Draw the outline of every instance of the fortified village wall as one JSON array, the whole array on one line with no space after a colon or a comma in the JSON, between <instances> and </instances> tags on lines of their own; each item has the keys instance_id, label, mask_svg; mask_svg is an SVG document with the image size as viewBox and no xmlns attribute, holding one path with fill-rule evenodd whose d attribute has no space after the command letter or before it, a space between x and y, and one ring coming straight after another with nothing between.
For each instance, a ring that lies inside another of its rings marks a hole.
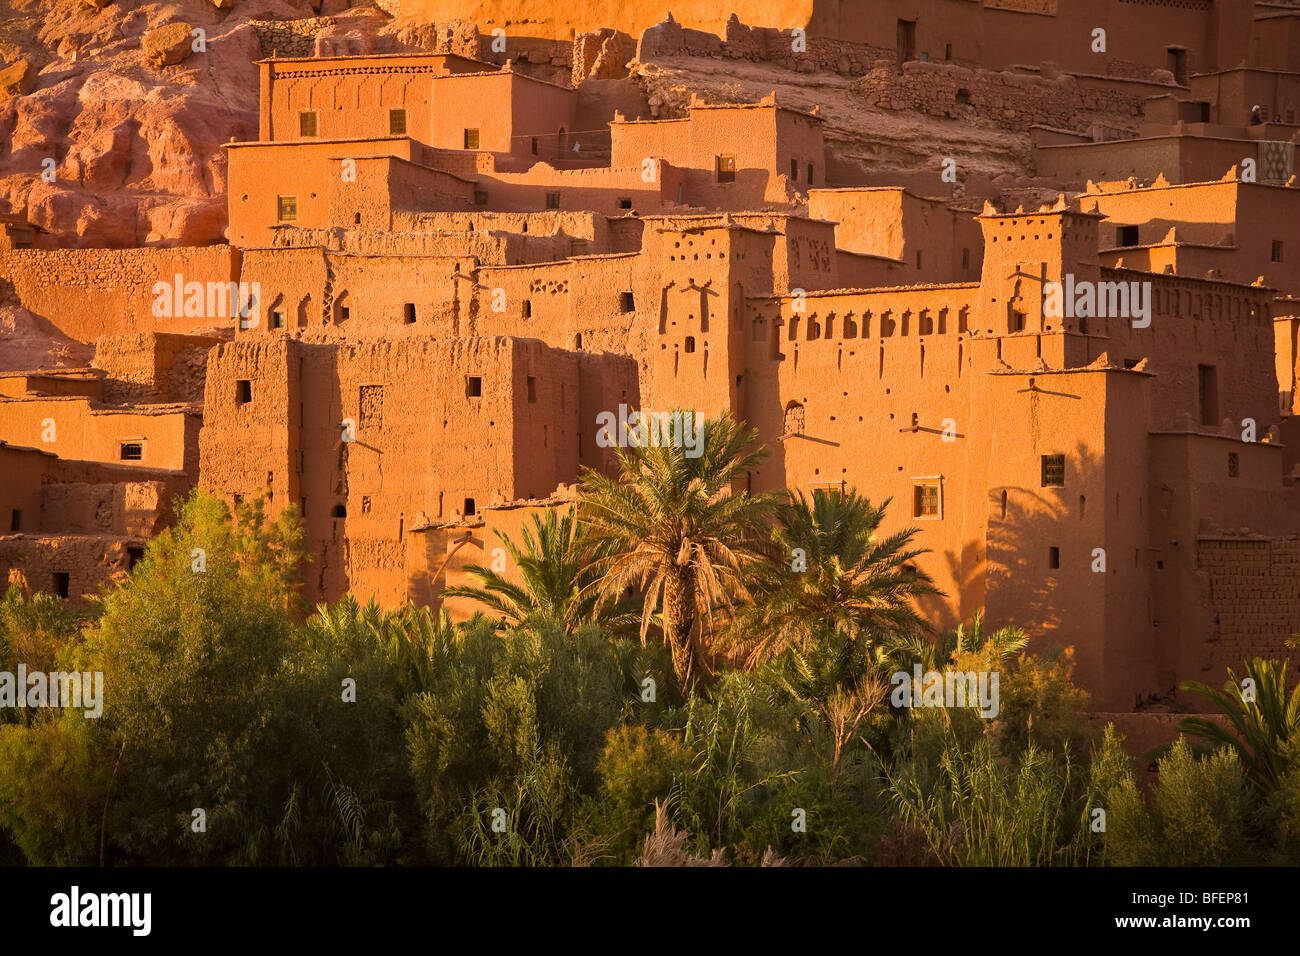
<instances>
[{"instance_id":1,"label":"fortified village wall","mask_svg":"<svg viewBox=\"0 0 1300 956\"><path fill-rule=\"evenodd\" d=\"M1038 646L1075 646L1079 679L1102 711L1170 706L1179 680L1217 681L1247 653L1290 654L1282 642L1300 627L1300 505L1296 485L1297 290L1286 264L1299 247L1287 161L1288 121L1237 127L1243 84L1196 84L1200 71L1294 68L1248 3L1110 3L1086 17L1043 2L876 4L859 15L818 3L803 22L853 22L847 41L889 48L899 62L868 68L859 94L905 98L895 109L923 109L927 77L937 77L954 112L1020 110L1046 83L1100 113L1134 104L1140 125L1115 139L1035 125L1038 161L1061 163L1065 187L1045 203L968 205L902 188L837 184L820 115L766 97L752 103L685 102L680 116L638 120L610 110L606 152L583 150L574 90L467 52L338 55L339 37L313 55L263 60L259 140L228 145L228 246L62 251L28 229L0 255L0 303L95 353L88 367L10 371L0 376L0 462L15 479L1 501L0 576L80 601L128 568L170 516L171 496L199 484L232 502L265 494L273 514L292 505L303 513L310 550L306 596L439 604L442 589L539 509L568 506L583 468L611 469L614 452L597 441L597 416L624 407L729 412L753 426L772 455L745 480L748 491L851 489L890 503L890 530L914 525L926 554L916 561L945 591L922 609L946 628L984 608L991 622L1023 625ZM1183 182L1187 167L1126 180L1073 174L1102 146L1116 164L1136 163L1159 136L1207 163L1234 156L1215 176ZM639 49L690 55L695 21L683 13L642 33ZM1118 44L1086 80L1088 26L1099 16ZM1015 55L1039 72L996 93L987 68ZM615 35L575 43L584 69L597 67ZM1275 163L1249 179L1246 158Z\"/></svg>"}]
</instances>

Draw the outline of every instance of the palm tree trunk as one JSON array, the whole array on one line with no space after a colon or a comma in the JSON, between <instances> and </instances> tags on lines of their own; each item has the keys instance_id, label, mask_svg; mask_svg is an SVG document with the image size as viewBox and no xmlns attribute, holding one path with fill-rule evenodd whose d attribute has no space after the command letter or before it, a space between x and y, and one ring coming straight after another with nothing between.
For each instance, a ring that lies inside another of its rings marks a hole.
<instances>
[{"instance_id":1,"label":"palm tree trunk","mask_svg":"<svg viewBox=\"0 0 1300 956\"><path fill-rule=\"evenodd\" d=\"M694 603L692 591L693 583L689 569L683 568L670 573L665 582L665 618L664 622L665 638L671 652L676 680L683 694L689 693L693 680L694 649L691 644L691 633L695 623Z\"/></svg>"}]
</instances>

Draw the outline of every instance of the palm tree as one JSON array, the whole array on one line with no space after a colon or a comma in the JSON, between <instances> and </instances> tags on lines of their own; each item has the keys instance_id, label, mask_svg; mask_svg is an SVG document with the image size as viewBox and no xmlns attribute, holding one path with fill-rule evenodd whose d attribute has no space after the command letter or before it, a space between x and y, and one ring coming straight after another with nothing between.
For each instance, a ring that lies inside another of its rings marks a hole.
<instances>
[{"instance_id":1,"label":"palm tree","mask_svg":"<svg viewBox=\"0 0 1300 956\"><path fill-rule=\"evenodd\" d=\"M568 635L586 622L593 621L610 631L629 626L634 619L625 604L603 605L592 586L597 578L591 567L586 528L577 518L574 507L570 507L562 516L553 508L531 518L531 527L526 525L520 529L521 548L498 529L495 535L519 571L520 581L515 583L491 568L476 564L464 568L480 584L449 586L442 591L443 596L470 598L485 606L498 620L498 627L520 627L528 620L545 619L557 622Z\"/></svg>"},{"instance_id":2,"label":"palm tree","mask_svg":"<svg viewBox=\"0 0 1300 956\"><path fill-rule=\"evenodd\" d=\"M880 640L925 633L927 629L912 603L917 596L941 593L926 574L910 563L927 550L910 546L918 530L910 527L884 537L879 533L890 499L877 506L856 493L817 489L810 502L800 490L779 509L768 560L753 569L753 606L741 615L732 631L747 648L750 664L767 659L790 647L804 652L817 645L838 644L867 661Z\"/></svg>"},{"instance_id":3,"label":"palm tree","mask_svg":"<svg viewBox=\"0 0 1300 956\"><path fill-rule=\"evenodd\" d=\"M987 634L982 609L975 612L970 622L958 625L953 631L942 634L935 643L919 633L907 633L887 638L882 649L882 657L889 662L891 669L909 670L918 662L926 671L942 669L952 663L957 653L982 653L990 667L1002 665L1028 647L1029 639L1024 630L1016 626L1005 626Z\"/></svg>"},{"instance_id":4,"label":"palm tree","mask_svg":"<svg viewBox=\"0 0 1300 956\"><path fill-rule=\"evenodd\" d=\"M1228 746L1236 751L1253 782L1264 790L1273 788L1287 769L1286 749L1289 740L1300 733L1300 686L1287 693L1287 662L1250 658L1245 661L1246 674L1251 683L1249 691L1229 667L1223 692L1196 681L1182 682L1181 689L1195 693L1211 702L1227 719L1236 733L1203 716L1187 717L1180 721L1179 728L1214 743Z\"/></svg>"},{"instance_id":5,"label":"palm tree","mask_svg":"<svg viewBox=\"0 0 1300 956\"><path fill-rule=\"evenodd\" d=\"M737 424L728 414L697 424L695 412L676 412L688 428L698 428L702 440L689 449L681 442L618 449L620 473L616 478L585 468L579 513L597 550L591 566L599 578L590 588L608 602L632 588L645 594L640 632L643 643L655 613L661 609L664 639L671 651L675 675L684 693L692 686L697 667L708 667L704 634L712 625L715 611L746 595L742 568L759 558L764 547L766 520L773 503L770 497L733 493L734 485L765 458L765 448L750 449L757 431Z\"/></svg>"}]
</instances>

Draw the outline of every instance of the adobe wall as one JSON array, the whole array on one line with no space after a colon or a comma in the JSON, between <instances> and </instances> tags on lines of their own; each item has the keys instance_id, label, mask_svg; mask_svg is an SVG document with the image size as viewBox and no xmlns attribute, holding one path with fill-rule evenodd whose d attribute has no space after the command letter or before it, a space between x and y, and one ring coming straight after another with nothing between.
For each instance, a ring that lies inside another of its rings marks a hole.
<instances>
[{"instance_id":1,"label":"adobe wall","mask_svg":"<svg viewBox=\"0 0 1300 956\"><path fill-rule=\"evenodd\" d=\"M835 222L835 250L896 259L903 268L882 284L897 285L913 282L966 282L980 278L983 244L982 232L971 214L949 209L943 202L917 197L898 187L815 189L809 193L809 217ZM854 280L845 285L860 286L870 284Z\"/></svg>"},{"instance_id":2,"label":"adobe wall","mask_svg":"<svg viewBox=\"0 0 1300 956\"><path fill-rule=\"evenodd\" d=\"M686 120L611 122L611 166L640 168L648 158L661 158L670 166L697 171L687 177L687 190L680 201L712 208L754 208L766 202L788 202L792 191L825 186L826 156L820 118L774 106L769 99L757 104L745 106L708 106L692 103ZM735 181L729 184L717 181L717 157L722 154L734 155Z\"/></svg>"},{"instance_id":3,"label":"adobe wall","mask_svg":"<svg viewBox=\"0 0 1300 956\"><path fill-rule=\"evenodd\" d=\"M568 150L567 134L574 131L575 91L509 71L442 77L434 84L430 130L427 138L414 137L433 147L458 150L466 148L464 130L479 130L479 151L552 159ZM531 148L534 136L539 140L537 154Z\"/></svg>"},{"instance_id":4,"label":"adobe wall","mask_svg":"<svg viewBox=\"0 0 1300 956\"><path fill-rule=\"evenodd\" d=\"M1300 189L1229 181L1186 185L1092 191L1079 198L1082 205L1108 216L1101 228L1102 247L1123 258L1127 267L1162 272L1168 262L1177 274L1203 278L1208 268L1215 268L1223 280L1250 284L1262 275L1266 286L1300 295L1300 283L1289 261L1291 250L1300 250ZM1177 243L1197 243L1219 248L1209 249L1174 247L1167 250L1122 248L1120 232L1125 226L1136 226L1139 244L1165 243L1172 229ZM1273 242L1281 242L1281 261L1274 261Z\"/></svg>"},{"instance_id":5,"label":"adobe wall","mask_svg":"<svg viewBox=\"0 0 1300 956\"><path fill-rule=\"evenodd\" d=\"M81 396L98 400L102 398L104 384L103 376L88 370L43 370L0 373L0 395L13 398L23 398L29 396Z\"/></svg>"},{"instance_id":6,"label":"adobe wall","mask_svg":"<svg viewBox=\"0 0 1300 956\"><path fill-rule=\"evenodd\" d=\"M1102 75L1143 77L1168 67L1167 47L1186 47L1190 73L1235 65L1249 54L1252 0L1166 2L1162 0L1107 0L1103 3L1073 4L1047 0L986 0L981 5L963 0L913 0L862 7L847 0L818 0L808 26L809 34L837 36L855 42L896 48L900 18L915 21L915 54L927 53L931 61L944 59L949 46L952 58L999 70L1017 64L1057 63L1064 70ZM1106 53L1092 53L1092 30L1106 29Z\"/></svg>"},{"instance_id":7,"label":"adobe wall","mask_svg":"<svg viewBox=\"0 0 1300 956\"><path fill-rule=\"evenodd\" d=\"M301 140L299 117L302 111L317 111L316 136L326 139L382 137L390 136L389 109L406 109L407 134L422 142L430 143L434 77L485 69L488 65L461 57L433 54L408 54L341 58L319 57L294 60L277 59L260 62L261 108L260 141Z\"/></svg>"},{"instance_id":8,"label":"adobe wall","mask_svg":"<svg viewBox=\"0 0 1300 956\"><path fill-rule=\"evenodd\" d=\"M198 435L201 418L199 411L191 406L163 405L132 409L98 407L84 398L31 398L19 400L0 398L0 441L48 451L61 458L110 463L122 462L122 445L127 442L140 444L142 457L137 460L141 467L180 471L195 476L198 463Z\"/></svg>"},{"instance_id":9,"label":"adobe wall","mask_svg":"<svg viewBox=\"0 0 1300 956\"><path fill-rule=\"evenodd\" d=\"M1188 415L1198 424L1201 406L1198 378L1200 364L1215 367L1218 397L1212 423L1216 428L1224 418L1238 424L1247 416L1257 421L1261 433L1278 420L1278 388L1274 364L1269 358L1273 354L1272 292L1266 288L1124 270L1102 269L1102 281L1147 282L1152 283L1152 316L1149 328L1133 328L1129 321L1112 320L1103 331L1111 337L1107 346L1112 360L1147 358L1146 370L1155 374L1153 386L1148 392L1148 414L1152 429L1170 429L1185 424Z\"/></svg>"},{"instance_id":10,"label":"adobe wall","mask_svg":"<svg viewBox=\"0 0 1300 956\"><path fill-rule=\"evenodd\" d=\"M105 335L141 332L183 332L230 320L224 317L192 316L154 316L155 282L172 285L179 274L184 282L228 283L238 277L239 251L223 246L173 248L20 250L0 254L0 289L10 286L18 304L68 337L88 344Z\"/></svg>"},{"instance_id":11,"label":"adobe wall","mask_svg":"<svg viewBox=\"0 0 1300 956\"><path fill-rule=\"evenodd\" d=\"M1157 136L1148 138L1073 145L1037 146L1034 150L1034 164L1038 175L1081 189L1089 181L1136 179L1152 181L1162 174L1170 183L1196 183L1218 180L1245 158L1259 159L1261 144L1246 140L1183 136Z\"/></svg>"},{"instance_id":12,"label":"adobe wall","mask_svg":"<svg viewBox=\"0 0 1300 956\"><path fill-rule=\"evenodd\" d=\"M35 533L108 533L139 536L156 534L171 517L171 498L186 492L193 482L182 473L154 469L57 458L46 450L0 443L0 462L7 480L0 490L0 532Z\"/></svg>"},{"instance_id":13,"label":"adobe wall","mask_svg":"<svg viewBox=\"0 0 1300 956\"><path fill-rule=\"evenodd\" d=\"M296 199L296 224L309 227L330 226L329 211L330 184L343 176L345 159L360 159L373 156L393 156L410 161L417 152L417 144L407 137L385 137L366 140L281 143L239 143L227 145L229 187L228 192L229 224L226 237L233 246L248 247L272 245L275 224L279 221L278 196L289 195ZM387 184L371 176L361 188L369 190L376 201L388 202Z\"/></svg>"},{"instance_id":14,"label":"adobe wall","mask_svg":"<svg viewBox=\"0 0 1300 956\"><path fill-rule=\"evenodd\" d=\"M250 341L219 346L211 359L202 441L202 485L226 495L251 495L270 485L274 510L296 502L304 510L309 549L318 559L308 573L311 597L333 600L349 589L364 599L373 593L385 604L406 601L408 582L391 572L402 566L405 529L465 516L493 502L548 495L559 484L575 481L580 463L604 466L605 452L580 439L588 403L602 408L611 402L607 393L637 395L633 362L616 356L582 356L551 349L536 341L504 338L346 342L317 339ZM354 441L342 441L344 419L351 419ZM247 381L246 402L240 403L239 381Z\"/></svg>"},{"instance_id":15,"label":"adobe wall","mask_svg":"<svg viewBox=\"0 0 1300 956\"><path fill-rule=\"evenodd\" d=\"M1070 76L1047 77L967 68L947 63L911 61L903 65L901 75L893 62L878 62L868 74L853 83L853 92L878 109L915 112L960 120L983 119L996 122L1000 128L1025 131L1037 123L1059 128L1088 130L1095 121L1094 111L1106 113L1110 117L1134 117L1133 126L1142 114L1142 101L1153 92L1147 84L1089 82Z\"/></svg>"},{"instance_id":16,"label":"adobe wall","mask_svg":"<svg viewBox=\"0 0 1300 956\"><path fill-rule=\"evenodd\" d=\"M1294 123L1300 114L1300 78L1293 72L1276 72L1287 67L1278 67L1274 69L1234 69L1191 77L1189 84L1192 98L1210 103L1210 120L1217 123L1243 127L1249 123L1253 106L1260 105L1264 116L1268 121L1279 115L1284 123ZM1298 57L1286 61L1292 64L1300 62Z\"/></svg>"},{"instance_id":17,"label":"adobe wall","mask_svg":"<svg viewBox=\"0 0 1300 956\"><path fill-rule=\"evenodd\" d=\"M1290 660L1292 669L1300 665L1300 651L1285 647L1283 639L1300 631L1300 536L1293 534L1284 537L1258 538L1201 537L1196 540L1197 564L1202 587L1199 597L1206 609L1204 637L1186 647L1185 657L1196 664L1198 673L1187 675L1217 687L1226 677L1226 667L1231 666L1240 680L1246 656Z\"/></svg>"},{"instance_id":18,"label":"adobe wall","mask_svg":"<svg viewBox=\"0 0 1300 956\"><path fill-rule=\"evenodd\" d=\"M102 337L96 341L93 367L104 371L101 400L111 404L202 403L207 351L223 339L216 336L195 336L149 333L135 333L126 335Z\"/></svg>"},{"instance_id":19,"label":"adobe wall","mask_svg":"<svg viewBox=\"0 0 1300 956\"><path fill-rule=\"evenodd\" d=\"M397 211L472 209L475 198L475 184L458 176L393 157L375 157L356 160L354 175L347 178L334 174L328 181L328 225L341 228L392 229Z\"/></svg>"},{"instance_id":20,"label":"adobe wall","mask_svg":"<svg viewBox=\"0 0 1300 956\"><path fill-rule=\"evenodd\" d=\"M133 536L98 534L24 534L0 536L0 579L9 584L17 584L27 592L58 593L57 575L66 575L68 602L74 608L84 607L97 596L105 585L119 581L129 569L132 559L130 548L143 548L144 540Z\"/></svg>"}]
</instances>

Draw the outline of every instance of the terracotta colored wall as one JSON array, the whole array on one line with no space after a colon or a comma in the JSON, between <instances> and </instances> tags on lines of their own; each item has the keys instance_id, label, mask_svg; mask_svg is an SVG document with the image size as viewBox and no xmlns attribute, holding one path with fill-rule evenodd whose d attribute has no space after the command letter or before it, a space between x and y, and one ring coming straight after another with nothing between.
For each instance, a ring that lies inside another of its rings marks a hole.
<instances>
[{"instance_id":1,"label":"terracotta colored wall","mask_svg":"<svg viewBox=\"0 0 1300 956\"><path fill-rule=\"evenodd\" d=\"M274 228L278 222L277 196L290 195L297 199L297 224L306 227L329 226L330 184L343 177L343 159L358 159L370 156L394 156L410 161L416 146L411 139L390 137L370 140L306 142L289 144L269 143L230 144L227 148L229 184L229 226L226 237L234 246L249 247L273 245ZM387 188L372 175L359 188L370 190L375 197L387 200Z\"/></svg>"},{"instance_id":2,"label":"terracotta colored wall","mask_svg":"<svg viewBox=\"0 0 1300 956\"><path fill-rule=\"evenodd\" d=\"M561 127L572 133L576 95L574 91L512 72L501 71L494 73L443 77L434 85L431 128L427 144L437 148L460 150L465 147L464 129L479 129L479 150L531 157L531 138L539 137L539 153L543 145L555 149Z\"/></svg>"},{"instance_id":3,"label":"terracotta colored wall","mask_svg":"<svg viewBox=\"0 0 1300 956\"><path fill-rule=\"evenodd\" d=\"M814 190L809 197L809 216L836 222L835 247L841 250L891 258L899 261L902 268L890 284L903 284L908 281L927 282L958 282L978 279L981 270L983 240L979 226L968 213L955 212L942 203L914 196L900 188L863 188L853 189Z\"/></svg>"},{"instance_id":4,"label":"terracotta colored wall","mask_svg":"<svg viewBox=\"0 0 1300 956\"><path fill-rule=\"evenodd\" d=\"M1218 180L1245 157L1257 158L1259 146L1255 141L1213 138L1160 136L1135 140L1121 140L1087 144L1036 147L1034 161L1038 175L1056 179L1082 189L1087 181L1120 180L1130 177L1151 181L1161 174L1171 183L1191 183Z\"/></svg>"},{"instance_id":5,"label":"terracotta colored wall","mask_svg":"<svg viewBox=\"0 0 1300 956\"><path fill-rule=\"evenodd\" d=\"M102 399L111 404L143 404L177 402L202 403L207 351L223 339L213 336L191 336L153 333L135 333L121 336L105 336L96 341L93 366L104 371Z\"/></svg>"},{"instance_id":6,"label":"terracotta colored wall","mask_svg":"<svg viewBox=\"0 0 1300 956\"><path fill-rule=\"evenodd\" d=\"M348 344L278 340L220 345L210 362L205 427L202 436L202 484L228 495L251 495L270 485L276 508L304 501L310 549L318 558L309 575L312 595L334 598L350 588L363 597L376 593L386 603L405 600L407 582L391 572L402 565L405 530L464 514L466 498L474 499L476 509L496 501L545 496L560 483L576 480L579 462L597 450L579 450L581 403L616 385L635 394L635 374L629 360L607 356L599 361L616 366L592 378L582 368L587 358L546 348L540 342L502 338L443 341L427 339ZM249 381L253 401L237 404L237 382ZM342 421L351 418L356 441L342 442ZM480 379L481 397L467 395L470 376Z\"/></svg>"},{"instance_id":7,"label":"terracotta colored wall","mask_svg":"<svg viewBox=\"0 0 1300 956\"><path fill-rule=\"evenodd\" d=\"M0 254L0 283L10 283L19 305L78 341L91 343L101 336L132 332L184 332L219 321L218 317L154 317L154 284L160 281L171 285L178 274L186 281L228 283L238 275L239 253L225 246L168 248L52 250L21 250Z\"/></svg>"},{"instance_id":8,"label":"terracotta colored wall","mask_svg":"<svg viewBox=\"0 0 1300 956\"><path fill-rule=\"evenodd\" d=\"M62 458L114 463L121 462L122 442L139 442L143 444L141 466L196 474L200 417L196 410L178 406L159 406L152 409L126 410L95 406L85 398L30 398L23 400L0 399L0 440L51 452ZM45 434L53 434L54 441L43 441Z\"/></svg>"},{"instance_id":9,"label":"terracotta colored wall","mask_svg":"<svg viewBox=\"0 0 1300 956\"><path fill-rule=\"evenodd\" d=\"M485 64L459 57L430 54L397 55L264 61L261 65L263 110L259 138L264 141L301 140L299 116L302 111L317 111L317 137L331 139L390 136L389 109L407 110L407 134L421 142L430 143L434 80L438 76L485 69Z\"/></svg>"}]
</instances>

